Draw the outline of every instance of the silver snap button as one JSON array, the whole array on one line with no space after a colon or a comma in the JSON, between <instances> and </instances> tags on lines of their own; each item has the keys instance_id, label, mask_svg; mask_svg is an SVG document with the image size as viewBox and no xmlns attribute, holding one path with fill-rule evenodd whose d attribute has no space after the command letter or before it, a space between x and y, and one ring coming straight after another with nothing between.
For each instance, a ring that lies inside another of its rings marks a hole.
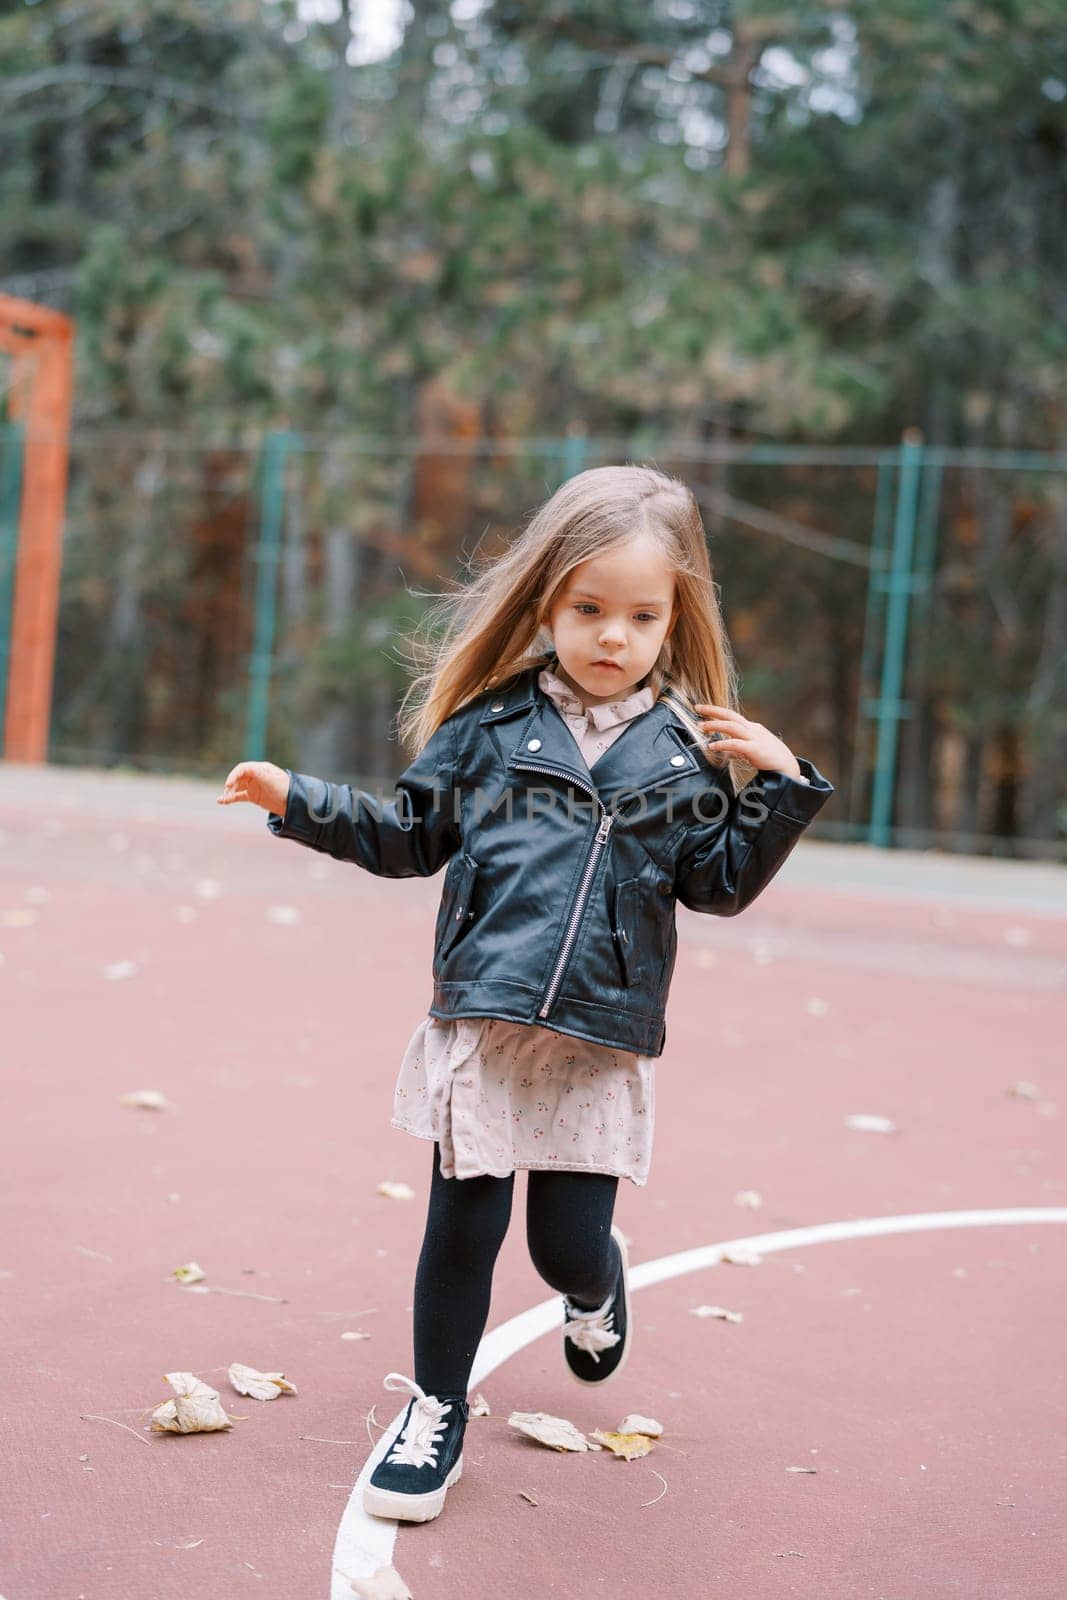
<instances>
[{"instance_id":1,"label":"silver snap button","mask_svg":"<svg viewBox=\"0 0 1067 1600\"><path fill-rule=\"evenodd\" d=\"M670 758L670 764L673 766L678 767L686 764L686 757L681 754L676 754Z\"/></svg>"},{"instance_id":2,"label":"silver snap button","mask_svg":"<svg viewBox=\"0 0 1067 1600\"><path fill-rule=\"evenodd\" d=\"M463 913L458 911L455 915L455 920L462 920Z\"/></svg>"},{"instance_id":3,"label":"silver snap button","mask_svg":"<svg viewBox=\"0 0 1067 1600\"><path fill-rule=\"evenodd\" d=\"M490 711L496 712L503 709L503 701L496 701L491 704Z\"/></svg>"},{"instance_id":4,"label":"silver snap button","mask_svg":"<svg viewBox=\"0 0 1067 1600\"><path fill-rule=\"evenodd\" d=\"M531 751L538 751L541 747L541 740L534 738L529 741L527 748Z\"/></svg>"}]
</instances>

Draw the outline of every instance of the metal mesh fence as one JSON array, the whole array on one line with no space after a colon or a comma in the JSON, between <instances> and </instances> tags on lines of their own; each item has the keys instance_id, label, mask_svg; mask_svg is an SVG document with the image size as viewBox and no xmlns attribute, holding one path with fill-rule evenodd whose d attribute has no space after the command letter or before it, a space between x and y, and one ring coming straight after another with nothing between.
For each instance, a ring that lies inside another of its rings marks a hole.
<instances>
[{"instance_id":1,"label":"metal mesh fence","mask_svg":"<svg viewBox=\"0 0 1067 1600\"><path fill-rule=\"evenodd\" d=\"M73 434L49 760L219 776L240 758L260 758L366 785L390 779L408 762L393 720L411 668L404 640L434 594L462 581L467 561L504 545L533 509L573 472L607 461L649 461L689 482L701 504L747 715L766 723L831 777L838 795L816 830L828 837L1019 856L1063 857L1067 835L1067 706L1067 457L930 449L911 436L898 447L825 449L721 443L661 445L650 439L400 440L277 434L210 443L144 431L102 429ZM0 530L0 581L14 561L10 507Z\"/></svg>"}]
</instances>

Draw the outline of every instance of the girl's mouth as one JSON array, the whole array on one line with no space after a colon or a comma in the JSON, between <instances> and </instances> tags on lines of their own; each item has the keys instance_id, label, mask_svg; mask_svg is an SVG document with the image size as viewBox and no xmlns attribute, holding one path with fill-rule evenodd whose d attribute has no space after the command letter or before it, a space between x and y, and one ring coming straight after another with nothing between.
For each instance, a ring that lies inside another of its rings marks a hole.
<instances>
[{"instance_id":1,"label":"girl's mouth","mask_svg":"<svg viewBox=\"0 0 1067 1600\"><path fill-rule=\"evenodd\" d=\"M614 670L621 670L621 666L617 662L605 660L599 660L591 664L595 667L606 668Z\"/></svg>"}]
</instances>

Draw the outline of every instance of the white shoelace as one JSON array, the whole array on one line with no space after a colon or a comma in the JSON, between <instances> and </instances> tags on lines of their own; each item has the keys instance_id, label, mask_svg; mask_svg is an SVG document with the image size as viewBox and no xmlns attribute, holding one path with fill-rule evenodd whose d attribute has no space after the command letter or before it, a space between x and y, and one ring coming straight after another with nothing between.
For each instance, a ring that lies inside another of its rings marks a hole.
<instances>
[{"instance_id":1,"label":"white shoelace","mask_svg":"<svg viewBox=\"0 0 1067 1600\"><path fill-rule=\"evenodd\" d=\"M615 1314L608 1309L615 1297L613 1292L600 1308L584 1311L573 1307L566 1297L567 1318L563 1335L599 1362L601 1350L610 1348L619 1342L621 1335L611 1329Z\"/></svg>"},{"instance_id":2,"label":"white shoelace","mask_svg":"<svg viewBox=\"0 0 1067 1600\"><path fill-rule=\"evenodd\" d=\"M438 1400L436 1396L428 1395L414 1380L395 1372L387 1375L384 1380L384 1388L396 1390L406 1390L415 1397L406 1423L386 1459L390 1462L412 1465L417 1468L437 1465L437 1451L447 1426L445 1419L452 1406L452 1402Z\"/></svg>"}]
</instances>

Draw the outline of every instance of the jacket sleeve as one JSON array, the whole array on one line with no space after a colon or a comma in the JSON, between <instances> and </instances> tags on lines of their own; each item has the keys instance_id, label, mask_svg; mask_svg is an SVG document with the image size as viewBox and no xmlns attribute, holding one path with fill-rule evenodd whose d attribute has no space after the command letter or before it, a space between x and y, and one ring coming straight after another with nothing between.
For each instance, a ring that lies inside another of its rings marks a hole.
<instances>
[{"instance_id":1,"label":"jacket sleeve","mask_svg":"<svg viewBox=\"0 0 1067 1600\"><path fill-rule=\"evenodd\" d=\"M728 775L724 771L716 805L701 803L701 808L714 818L689 829L676 868L676 894L679 901L694 911L723 916L735 916L752 903L777 873L805 829L834 792L834 786L805 758L797 757L806 783L783 773L762 771L736 795L731 795Z\"/></svg>"},{"instance_id":2,"label":"jacket sleeve","mask_svg":"<svg viewBox=\"0 0 1067 1600\"><path fill-rule=\"evenodd\" d=\"M354 863L381 877L433 876L461 844L461 814L452 718L445 720L395 784L395 797L387 802L382 795L289 770L290 783L284 816L269 813L266 826L277 838L290 839L340 860Z\"/></svg>"}]
</instances>

